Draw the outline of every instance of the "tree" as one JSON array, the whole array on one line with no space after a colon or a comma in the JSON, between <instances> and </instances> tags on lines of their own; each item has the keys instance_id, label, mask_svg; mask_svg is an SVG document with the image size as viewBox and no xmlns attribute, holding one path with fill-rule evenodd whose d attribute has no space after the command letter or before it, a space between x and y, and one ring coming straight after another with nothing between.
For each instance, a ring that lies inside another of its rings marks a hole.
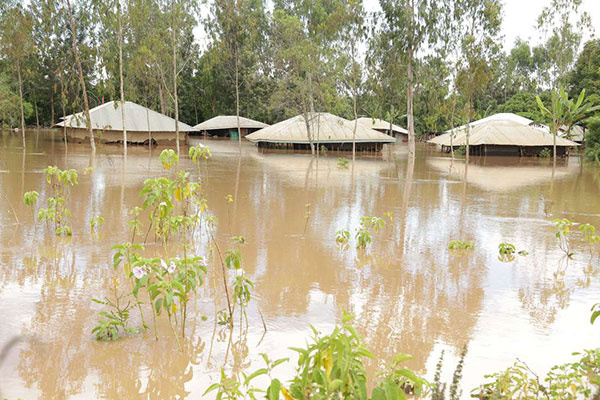
<instances>
[{"instance_id":1,"label":"tree","mask_svg":"<svg viewBox=\"0 0 600 400\"><path fill-rule=\"evenodd\" d=\"M544 46L545 56L546 77L550 84L551 88L557 90L561 87L565 87L568 77L568 72L572 65L579 50L583 33L589 30L593 30L589 14L581 9L582 0L551 0L550 4L543 9L537 21L537 27L547 39Z\"/></svg>"},{"instance_id":2,"label":"tree","mask_svg":"<svg viewBox=\"0 0 600 400\"><path fill-rule=\"evenodd\" d=\"M102 0L96 3L97 11L101 18L102 24L101 35L104 65L108 70L117 69L118 72L111 71L113 76L118 74L121 116L123 129L123 135L124 155L127 156L127 137L126 120L124 78L124 67L123 52L125 32L127 21L127 13L128 9L122 0L112 0L108 1ZM117 64L118 68L114 68L114 60L117 59Z\"/></svg>"},{"instance_id":3,"label":"tree","mask_svg":"<svg viewBox=\"0 0 600 400\"><path fill-rule=\"evenodd\" d=\"M315 149L315 143L319 138L319 131L314 132L314 128L319 125L315 103L333 112L340 106L336 88L336 79L339 74L337 70L336 53L330 44L339 38L340 22L343 18L343 2L339 0L277 0L273 15L272 39L274 47L274 77L277 83L271 98L271 103L274 108L280 110L285 109L284 114L291 112L300 113L303 117L307 131L308 139L312 155L318 154L319 148Z\"/></svg>"},{"instance_id":4,"label":"tree","mask_svg":"<svg viewBox=\"0 0 600 400\"><path fill-rule=\"evenodd\" d=\"M231 66L225 70L233 70L233 83L235 95L235 110L237 119L238 141L241 150L240 104L240 89L243 83L248 80L250 75L255 72L255 66L257 62L257 50L262 35L260 23L265 13L263 0L216 0L212 6L211 34L216 47L219 51L219 57L223 65Z\"/></svg>"},{"instance_id":5,"label":"tree","mask_svg":"<svg viewBox=\"0 0 600 400\"><path fill-rule=\"evenodd\" d=\"M90 110L87 92L83 70L80 57L79 56L77 41L77 30L75 20L73 16L73 9L71 5L70 0L66 0L71 32L73 54L78 72L79 80L84 102L84 109L86 120L86 125L90 139L91 150L94 154L96 150L94 135L91 121Z\"/></svg>"},{"instance_id":6,"label":"tree","mask_svg":"<svg viewBox=\"0 0 600 400\"><path fill-rule=\"evenodd\" d=\"M18 84L20 111L20 123L22 135L23 147L25 148L25 105L23 86L23 68L26 60L33 52L32 29L32 19L30 14L19 5L17 5L4 12L0 21L0 51L9 61L17 76Z\"/></svg>"},{"instance_id":7,"label":"tree","mask_svg":"<svg viewBox=\"0 0 600 400\"><path fill-rule=\"evenodd\" d=\"M600 94L600 39L595 39L587 42L584 46L583 50L579 55L573 69L569 75L569 84L571 97L585 89L590 93L596 94Z\"/></svg>"},{"instance_id":8,"label":"tree","mask_svg":"<svg viewBox=\"0 0 600 400\"><path fill-rule=\"evenodd\" d=\"M387 50L399 54L406 67L407 128L409 132L409 153L414 156L415 150L414 103L415 76L414 71L416 54L427 44L432 45L437 41L438 31L439 2L427 0L379 0L382 9L385 22L382 35L387 36L387 42L391 44L392 48Z\"/></svg>"},{"instance_id":9,"label":"tree","mask_svg":"<svg viewBox=\"0 0 600 400\"><path fill-rule=\"evenodd\" d=\"M498 36L500 32L501 20L501 4L499 0L466 0L456 5L457 9L454 13L457 17L455 24L459 39L461 57L458 63L457 85L466 99L466 160L469 161L469 153L470 123L472 119L474 108L474 97L481 93L491 76L491 69L489 64L493 62L499 50L498 43Z\"/></svg>"},{"instance_id":10,"label":"tree","mask_svg":"<svg viewBox=\"0 0 600 400\"><path fill-rule=\"evenodd\" d=\"M362 0L349 0L345 6L345 21L342 35L342 48L348 55L345 65L344 79L346 86L350 91L352 102L352 111L354 120L352 142L352 160L355 161L356 147L356 133L358 121L358 106L359 90L362 80L361 62L359 58L359 47L366 35L365 24L365 12L363 6Z\"/></svg>"}]
</instances>

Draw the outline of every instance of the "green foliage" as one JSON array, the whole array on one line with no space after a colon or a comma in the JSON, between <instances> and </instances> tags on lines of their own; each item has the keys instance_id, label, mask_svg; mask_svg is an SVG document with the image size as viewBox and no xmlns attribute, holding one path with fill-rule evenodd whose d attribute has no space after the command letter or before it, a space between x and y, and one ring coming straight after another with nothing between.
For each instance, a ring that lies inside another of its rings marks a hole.
<instances>
[{"instance_id":1,"label":"green foliage","mask_svg":"<svg viewBox=\"0 0 600 400\"><path fill-rule=\"evenodd\" d=\"M350 237L350 232L347 230L338 230L336 233L336 240L335 238L337 245L341 248L347 248L349 243Z\"/></svg>"},{"instance_id":2,"label":"green foliage","mask_svg":"<svg viewBox=\"0 0 600 400\"><path fill-rule=\"evenodd\" d=\"M165 170L169 170L178 165L179 161L179 158L175 151L171 149L166 149L161 152L159 156L159 160Z\"/></svg>"},{"instance_id":3,"label":"green foliage","mask_svg":"<svg viewBox=\"0 0 600 400\"><path fill-rule=\"evenodd\" d=\"M348 168L348 164L350 163L350 160L344 157L339 157L337 160L337 166L340 168L344 169Z\"/></svg>"},{"instance_id":4,"label":"green foliage","mask_svg":"<svg viewBox=\"0 0 600 400\"><path fill-rule=\"evenodd\" d=\"M98 232L101 226L105 221L103 217L99 215L98 215L91 218L89 223L90 225L90 231L94 232Z\"/></svg>"},{"instance_id":5,"label":"green foliage","mask_svg":"<svg viewBox=\"0 0 600 400\"><path fill-rule=\"evenodd\" d=\"M355 235L356 240L357 238L357 243L356 247L360 249L366 249L371 242L372 242L371 231L364 227L362 227L358 229Z\"/></svg>"},{"instance_id":6,"label":"green foliage","mask_svg":"<svg viewBox=\"0 0 600 400\"><path fill-rule=\"evenodd\" d=\"M197 164L203 159L206 161L211 158L212 158L212 155L209 147L201 144L198 144L198 145L190 147L189 150L189 155L192 160L193 164Z\"/></svg>"},{"instance_id":7,"label":"green foliage","mask_svg":"<svg viewBox=\"0 0 600 400\"><path fill-rule=\"evenodd\" d=\"M595 116L588 119L587 122L587 130L585 134L585 142L586 146L584 154L586 159L593 161L598 164L600 164L600 116Z\"/></svg>"},{"instance_id":8,"label":"green foliage","mask_svg":"<svg viewBox=\"0 0 600 400\"><path fill-rule=\"evenodd\" d=\"M96 339L102 341L113 341L124 335L126 333L135 331L127 327L131 305L129 302L125 305L119 305L122 295L114 302L105 297L105 300L91 299L95 302L109 307L111 311L103 311L99 312L98 325L92 329L92 333L95 334Z\"/></svg>"},{"instance_id":9,"label":"green foliage","mask_svg":"<svg viewBox=\"0 0 600 400\"><path fill-rule=\"evenodd\" d=\"M555 237L558 239L559 247L564 252L567 257L571 258L573 254L570 250L570 238L571 228L573 224L569 219L564 218L562 219L557 219L553 220Z\"/></svg>"},{"instance_id":10,"label":"green foliage","mask_svg":"<svg viewBox=\"0 0 600 400\"><path fill-rule=\"evenodd\" d=\"M508 262L513 261L515 257L514 255L516 251L516 249L514 245L510 243L505 242L501 242L498 247L499 251L499 258L501 261Z\"/></svg>"},{"instance_id":11,"label":"green foliage","mask_svg":"<svg viewBox=\"0 0 600 400\"><path fill-rule=\"evenodd\" d=\"M475 246L473 242L469 241L465 241L454 239L449 242L448 249L453 250L473 250Z\"/></svg>"},{"instance_id":12,"label":"green foliage","mask_svg":"<svg viewBox=\"0 0 600 400\"><path fill-rule=\"evenodd\" d=\"M456 148L454 150L454 154L458 156L462 156L466 155L466 147L467 146L463 145Z\"/></svg>"},{"instance_id":13,"label":"green foliage","mask_svg":"<svg viewBox=\"0 0 600 400\"><path fill-rule=\"evenodd\" d=\"M600 389L600 349L586 350L583 354L577 353L572 354L580 357L578 361L553 367L543 380L524 363L519 361L504 371L486 376L491 381L482 385L472 392L472 396L482 399L497 399L501 398L520 399L545 398L552 399L566 399L589 398Z\"/></svg>"},{"instance_id":14,"label":"green foliage","mask_svg":"<svg viewBox=\"0 0 600 400\"><path fill-rule=\"evenodd\" d=\"M550 158L552 155L551 150L548 148L543 148L538 154L539 157L542 158Z\"/></svg>"},{"instance_id":15,"label":"green foliage","mask_svg":"<svg viewBox=\"0 0 600 400\"><path fill-rule=\"evenodd\" d=\"M24 204L28 206L28 207L32 207L36 205L38 201L39 195L40 194L36 191L29 191L24 194L23 199Z\"/></svg>"},{"instance_id":16,"label":"green foliage","mask_svg":"<svg viewBox=\"0 0 600 400\"><path fill-rule=\"evenodd\" d=\"M72 235L72 231L68 223L71 213L67 206L70 191L70 187L78 184L78 175L76 170L72 169L66 170L62 170L55 166L48 166L45 170L47 183L49 184L53 195L47 199L48 208L40 208L38 211L38 219L53 223L56 235Z\"/></svg>"}]
</instances>

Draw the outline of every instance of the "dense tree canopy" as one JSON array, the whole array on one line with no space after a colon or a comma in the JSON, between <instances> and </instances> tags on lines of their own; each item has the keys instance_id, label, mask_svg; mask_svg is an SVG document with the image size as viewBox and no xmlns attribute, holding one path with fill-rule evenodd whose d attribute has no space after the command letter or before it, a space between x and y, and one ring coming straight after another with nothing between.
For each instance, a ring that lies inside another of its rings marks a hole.
<instances>
[{"instance_id":1,"label":"dense tree canopy","mask_svg":"<svg viewBox=\"0 0 600 400\"><path fill-rule=\"evenodd\" d=\"M435 1L426 0L382 1L380 14L366 12L361 0L344 1L338 0L212 0L201 10L202 2L194 0L71 0L78 31L75 37L90 107L120 98L121 74L124 98L168 114L192 125L219 114L235 114L238 107L241 115L271 123L296 114L325 110L353 120L355 115L382 118L406 126L408 117L414 116L414 132L439 131L497 112L514 112L543 123L534 95L547 99L550 88L562 86L573 96L584 89L591 100L600 100L600 40L580 43L591 18L580 9L578 0L553 0L547 8L540 11L539 28L547 33L545 41L535 46L519 38L507 53L500 48L499 29L502 17L502 2L489 0ZM0 125L18 127L21 119L20 89L23 95L23 115L28 125L52 126L62 115L83 110L83 101L65 1L57 0L31 0L26 7L15 1L2 2L0 9Z\"/></svg>"}]
</instances>

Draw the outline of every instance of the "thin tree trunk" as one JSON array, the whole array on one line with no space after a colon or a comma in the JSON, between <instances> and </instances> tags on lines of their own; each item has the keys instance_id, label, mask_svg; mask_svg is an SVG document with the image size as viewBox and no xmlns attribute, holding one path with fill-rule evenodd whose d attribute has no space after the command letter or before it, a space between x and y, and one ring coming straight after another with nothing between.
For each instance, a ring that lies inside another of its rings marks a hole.
<instances>
[{"instance_id":1,"label":"thin tree trunk","mask_svg":"<svg viewBox=\"0 0 600 400\"><path fill-rule=\"evenodd\" d=\"M314 117L315 110L314 106L314 102L312 90L312 75L309 71L307 78L308 80L309 94L310 116L311 122ZM307 131L312 155L315 155L315 146L312 135L312 131L310 125L309 119L305 115L305 119L307 124ZM318 142L317 144L317 156L318 154Z\"/></svg>"},{"instance_id":2,"label":"thin tree trunk","mask_svg":"<svg viewBox=\"0 0 600 400\"><path fill-rule=\"evenodd\" d=\"M235 54L235 79L236 101L236 114L237 122L238 140L239 150L241 154L241 133L240 120L239 109L240 111L239 102L239 55L236 47Z\"/></svg>"},{"instance_id":3,"label":"thin tree trunk","mask_svg":"<svg viewBox=\"0 0 600 400\"><path fill-rule=\"evenodd\" d=\"M414 157L415 154L415 142L414 119L413 102L414 98L413 77L413 51L412 46L409 46L408 51L408 56L407 75L408 80L407 85L407 122L409 134L409 154Z\"/></svg>"},{"instance_id":4,"label":"thin tree trunk","mask_svg":"<svg viewBox=\"0 0 600 400\"><path fill-rule=\"evenodd\" d=\"M394 108L393 104L390 104L390 111L389 128L389 135L392 136L393 136L393 118Z\"/></svg>"},{"instance_id":5,"label":"thin tree trunk","mask_svg":"<svg viewBox=\"0 0 600 400\"><path fill-rule=\"evenodd\" d=\"M64 86L62 79L62 74L60 78L61 92L61 102L63 118L63 135L65 146L65 153L69 152L68 151L67 138L66 115L66 98Z\"/></svg>"},{"instance_id":6,"label":"thin tree trunk","mask_svg":"<svg viewBox=\"0 0 600 400\"><path fill-rule=\"evenodd\" d=\"M36 129L38 130L40 129L39 118L39 114L37 104L37 95L34 95L34 105L36 121Z\"/></svg>"},{"instance_id":7,"label":"thin tree trunk","mask_svg":"<svg viewBox=\"0 0 600 400\"><path fill-rule=\"evenodd\" d=\"M53 127L55 124L55 118L54 101L55 91L54 84L53 82L51 86L50 103L50 115L51 113L50 119L51 119L50 123L50 127Z\"/></svg>"},{"instance_id":8,"label":"thin tree trunk","mask_svg":"<svg viewBox=\"0 0 600 400\"><path fill-rule=\"evenodd\" d=\"M469 98L469 102L467 114L466 138L466 163L468 164L469 160L470 146L470 141L469 143L470 137L470 132L471 112L471 95Z\"/></svg>"},{"instance_id":9,"label":"thin tree trunk","mask_svg":"<svg viewBox=\"0 0 600 400\"><path fill-rule=\"evenodd\" d=\"M358 95L358 84L357 75L358 75L356 59L356 51L355 42L352 42L351 50L352 56L352 65L353 69L352 73L353 85L353 102L354 124L353 130L352 149L352 158L353 164L355 160L356 148L356 133L358 121L357 97Z\"/></svg>"},{"instance_id":10,"label":"thin tree trunk","mask_svg":"<svg viewBox=\"0 0 600 400\"><path fill-rule=\"evenodd\" d=\"M158 87L159 91L159 96L161 113L165 115L166 115L166 108L164 98L164 93L162 87L162 83L159 83Z\"/></svg>"},{"instance_id":11,"label":"thin tree trunk","mask_svg":"<svg viewBox=\"0 0 600 400\"><path fill-rule=\"evenodd\" d=\"M72 44L74 56L78 71L79 76L79 80L83 95L85 113L87 121L86 123L90 140L91 150L94 154L96 150L94 135L92 127L91 118L89 109L89 105L86 87L81 62L79 56L77 45L77 38L75 22L70 2L70 0L66 0L68 8L72 37Z\"/></svg>"},{"instance_id":12,"label":"thin tree trunk","mask_svg":"<svg viewBox=\"0 0 600 400\"><path fill-rule=\"evenodd\" d=\"M127 131L126 126L125 105L124 88L123 65L123 37L122 20L122 16L121 5L120 0L118 0L117 6L118 12L119 35L118 39L119 51L119 69L120 83L121 113L123 129L124 156L127 156Z\"/></svg>"},{"instance_id":13,"label":"thin tree trunk","mask_svg":"<svg viewBox=\"0 0 600 400\"><path fill-rule=\"evenodd\" d=\"M21 70L21 66L20 63L17 67L17 71L18 77L20 101L21 124L22 142L24 150L25 148L25 126L24 109L23 90L23 86Z\"/></svg>"},{"instance_id":14,"label":"thin tree trunk","mask_svg":"<svg viewBox=\"0 0 600 400\"><path fill-rule=\"evenodd\" d=\"M172 0L171 3L172 22L171 31L172 47L173 79L173 93L175 113L175 120L176 142L176 146L178 157L180 153L179 126L178 124L179 114L178 104L177 83L177 69L176 46L175 23L175 0Z\"/></svg>"}]
</instances>

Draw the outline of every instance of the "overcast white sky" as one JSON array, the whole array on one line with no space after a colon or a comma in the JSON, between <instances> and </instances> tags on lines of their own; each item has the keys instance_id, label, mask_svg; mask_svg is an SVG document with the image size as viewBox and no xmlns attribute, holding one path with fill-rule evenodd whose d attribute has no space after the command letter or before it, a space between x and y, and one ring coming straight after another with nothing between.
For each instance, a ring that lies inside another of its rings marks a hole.
<instances>
[{"instance_id":1,"label":"overcast white sky","mask_svg":"<svg viewBox=\"0 0 600 400\"><path fill-rule=\"evenodd\" d=\"M536 21L543 8L550 4L551 0L503 0L504 6L503 28L504 42L504 47L507 51L511 48L517 37L520 37L536 45L539 41L539 35L535 27ZM600 35L600 0L583 0L582 8L590 14L597 37ZM364 0L366 9L370 11L380 10L379 4L379 0Z\"/></svg>"}]
</instances>

